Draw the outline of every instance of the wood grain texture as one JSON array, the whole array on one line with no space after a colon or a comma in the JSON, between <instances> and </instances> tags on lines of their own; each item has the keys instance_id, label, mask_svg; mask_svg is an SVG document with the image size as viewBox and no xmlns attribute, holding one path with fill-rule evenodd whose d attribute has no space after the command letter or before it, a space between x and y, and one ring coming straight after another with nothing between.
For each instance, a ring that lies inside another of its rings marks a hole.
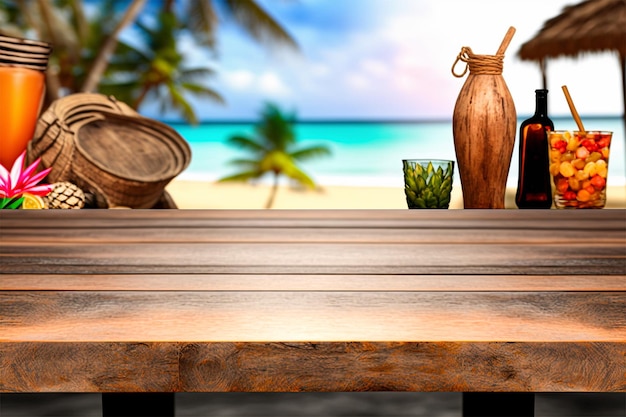
<instances>
[{"instance_id":1,"label":"wood grain texture","mask_svg":"<svg viewBox=\"0 0 626 417\"><path fill-rule=\"evenodd\" d=\"M3 330L0 341L41 341L58 342L131 341L135 342L180 341L268 341L279 342L302 341L468 341L478 342L509 341L513 342L612 341L626 341L626 293L622 292L393 292L368 292L311 291L307 292L156 292L73 291L69 292L2 292L0 296L3 312L0 321Z\"/></svg>"},{"instance_id":2,"label":"wood grain texture","mask_svg":"<svg viewBox=\"0 0 626 417\"><path fill-rule=\"evenodd\" d=\"M613 244L623 242L624 234L620 229L609 229L595 234L584 228L561 229L557 231L553 229L539 229L526 233L511 234L511 229L493 229L465 228L461 231L452 229L442 228L410 227L381 228L349 227L276 227L271 234L267 234L267 227L198 227L194 228L172 227L168 228L118 227L104 229L92 227L76 228L44 228L38 229L8 228L3 230L3 238L12 245L48 246L57 242L61 239L67 244L76 244L131 243L135 244L156 243L215 243L230 242L253 243L374 243L419 244L466 243L468 235L473 236L474 243L487 244L569 244L575 242Z\"/></svg>"},{"instance_id":3,"label":"wood grain texture","mask_svg":"<svg viewBox=\"0 0 626 417\"><path fill-rule=\"evenodd\" d=\"M337 392L375 391L512 392L626 392L624 360L626 351L623 343L568 343L566 349L552 343L511 343L431 342L409 343L387 342L316 342L260 343L207 342L185 343L45 343L2 343L0 350L0 392Z\"/></svg>"},{"instance_id":4,"label":"wood grain texture","mask_svg":"<svg viewBox=\"0 0 626 417\"><path fill-rule=\"evenodd\" d=\"M78 211L0 211L0 392L168 392L191 391L551 391L626 392L626 210L528 210L266 211L86 210Z\"/></svg>"},{"instance_id":5,"label":"wood grain texture","mask_svg":"<svg viewBox=\"0 0 626 417\"><path fill-rule=\"evenodd\" d=\"M553 344L499 343L476 344L459 342L443 343L310 343L247 343L191 344L184 347L181 356L181 390L188 391L279 391L295 392L318 391L442 391L446 392L497 391L523 392L528 391L626 391L624 356L626 352L624 344L598 343L582 343L568 344L568 350L560 349Z\"/></svg>"},{"instance_id":6,"label":"wood grain texture","mask_svg":"<svg viewBox=\"0 0 626 417\"><path fill-rule=\"evenodd\" d=\"M463 200L464 208L481 209L503 209L507 178L515 142L517 119L515 105L502 74L472 74L474 57L469 62L470 72L458 96L453 113L453 134L459 173L464 193ZM474 56L477 62L479 56Z\"/></svg>"},{"instance_id":7,"label":"wood grain texture","mask_svg":"<svg viewBox=\"0 0 626 417\"><path fill-rule=\"evenodd\" d=\"M300 244L270 243L262 244L229 242L200 244L188 243L156 244L152 243L140 244L117 243L113 244L67 244L63 242L44 246L34 245L2 245L0 273L47 273L51 270L61 273L102 273L106 271L113 273L245 273L282 274L286 273L315 274L333 273L342 274L456 274L461 273L484 274L624 274L626 258L623 247L616 244L598 244L572 243L568 245L551 245L522 244L512 245L476 244L396 244L304 243Z\"/></svg>"},{"instance_id":8,"label":"wood grain texture","mask_svg":"<svg viewBox=\"0 0 626 417\"><path fill-rule=\"evenodd\" d=\"M73 275L61 274L4 274L0 279L0 291L15 290L46 291L257 291L383 291L388 292L411 291L448 291L452 292L469 291L600 291L626 291L626 278L620 275L448 275L400 275L382 274L378 275L316 274L301 275L297 274L173 274L77 274Z\"/></svg>"},{"instance_id":9,"label":"wood grain texture","mask_svg":"<svg viewBox=\"0 0 626 417\"><path fill-rule=\"evenodd\" d=\"M165 392L174 391L178 385L179 371L179 350L176 345L165 343L115 343L105 342L95 343L71 342L51 343L27 342L9 343L1 342L0 347L0 392Z\"/></svg>"},{"instance_id":10,"label":"wood grain texture","mask_svg":"<svg viewBox=\"0 0 626 417\"><path fill-rule=\"evenodd\" d=\"M496 229L519 230L564 230L568 228L588 230L608 229L623 230L626 217L626 209L606 209L602 210L329 210L180 210L166 212L159 210L126 210L113 213L106 210L85 210L78 213L61 210L50 210L34 213L27 213L7 210L0 212L0 223L5 231L10 228L32 229L49 228L55 229L78 228L91 228L104 229L113 227L150 228L164 229L175 227L191 229L199 227L256 227L276 229L282 227L316 227L401 228L478 229L485 230Z\"/></svg>"}]
</instances>

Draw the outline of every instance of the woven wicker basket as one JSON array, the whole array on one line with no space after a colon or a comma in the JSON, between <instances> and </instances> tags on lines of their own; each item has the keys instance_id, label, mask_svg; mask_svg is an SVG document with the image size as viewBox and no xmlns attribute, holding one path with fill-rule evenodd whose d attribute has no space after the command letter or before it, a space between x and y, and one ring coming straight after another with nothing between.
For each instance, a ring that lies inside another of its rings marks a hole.
<instances>
[{"instance_id":1,"label":"woven wicker basket","mask_svg":"<svg viewBox=\"0 0 626 417\"><path fill-rule=\"evenodd\" d=\"M54 102L39 119L34 138L28 145L28 161L41 157L43 167L53 167L47 178L49 182L71 181L85 191L94 195L96 207L103 208L122 206L139 209L156 207L165 208L176 208L164 189L167 184L187 167L191 158L191 151L186 141L174 130L166 124L141 116L125 104L112 98L97 94L80 93L71 95Z\"/></svg>"}]
</instances>

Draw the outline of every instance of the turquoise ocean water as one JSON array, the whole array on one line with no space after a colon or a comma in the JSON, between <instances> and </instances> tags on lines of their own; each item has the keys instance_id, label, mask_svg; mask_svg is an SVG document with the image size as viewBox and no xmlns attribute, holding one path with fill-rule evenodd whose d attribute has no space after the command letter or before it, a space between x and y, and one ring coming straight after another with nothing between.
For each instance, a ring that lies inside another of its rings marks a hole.
<instances>
[{"instance_id":1,"label":"turquoise ocean water","mask_svg":"<svg viewBox=\"0 0 626 417\"><path fill-rule=\"evenodd\" d=\"M300 165L319 185L384 186L403 187L402 159L417 158L432 158L456 160L451 121L423 122L302 122L295 126L298 142L303 145L323 144L331 149L332 156L316 159ZM227 138L235 134L251 135L254 131L254 123L205 123L195 126L173 123L170 125L185 138L192 148L192 160L190 166L177 178L189 180L213 181L236 171L229 163L232 159L246 156L241 151L226 144ZM624 126L621 117L583 118L587 130L606 130L614 132L609 163L609 185L626 185L626 159ZM515 147L510 166L508 185L513 186L517 184L518 161L518 143L516 138ZM552 117L556 129L575 129L576 125L571 118Z\"/></svg>"}]
</instances>

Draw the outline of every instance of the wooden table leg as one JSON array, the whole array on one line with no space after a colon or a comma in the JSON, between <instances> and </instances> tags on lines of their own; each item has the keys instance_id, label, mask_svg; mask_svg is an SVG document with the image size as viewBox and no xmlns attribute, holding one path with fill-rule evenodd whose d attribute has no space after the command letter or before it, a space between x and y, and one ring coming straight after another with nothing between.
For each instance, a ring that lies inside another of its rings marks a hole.
<instances>
[{"instance_id":1,"label":"wooden table leg","mask_svg":"<svg viewBox=\"0 0 626 417\"><path fill-rule=\"evenodd\" d=\"M534 393L482 393L463 393L463 417L533 417L534 413L535 397Z\"/></svg>"},{"instance_id":2,"label":"wooden table leg","mask_svg":"<svg viewBox=\"0 0 626 417\"><path fill-rule=\"evenodd\" d=\"M103 417L174 417L175 414L174 393L102 393L102 407Z\"/></svg>"}]
</instances>

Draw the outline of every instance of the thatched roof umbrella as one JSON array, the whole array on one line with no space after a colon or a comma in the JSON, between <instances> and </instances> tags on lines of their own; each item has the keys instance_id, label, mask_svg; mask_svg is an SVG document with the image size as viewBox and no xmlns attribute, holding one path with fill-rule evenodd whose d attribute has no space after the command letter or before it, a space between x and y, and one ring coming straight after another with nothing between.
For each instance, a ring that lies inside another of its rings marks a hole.
<instances>
[{"instance_id":1,"label":"thatched roof umbrella","mask_svg":"<svg viewBox=\"0 0 626 417\"><path fill-rule=\"evenodd\" d=\"M574 5L565 6L560 15L546 21L541 29L534 38L523 44L518 52L519 57L523 60L538 61L542 71L544 88L546 87L545 64L546 58L554 58L564 56L575 56L585 53L616 51L619 56L622 74L622 86L625 109L626 107L626 0L587 0ZM623 114L626 129L626 109Z\"/></svg>"}]
</instances>

